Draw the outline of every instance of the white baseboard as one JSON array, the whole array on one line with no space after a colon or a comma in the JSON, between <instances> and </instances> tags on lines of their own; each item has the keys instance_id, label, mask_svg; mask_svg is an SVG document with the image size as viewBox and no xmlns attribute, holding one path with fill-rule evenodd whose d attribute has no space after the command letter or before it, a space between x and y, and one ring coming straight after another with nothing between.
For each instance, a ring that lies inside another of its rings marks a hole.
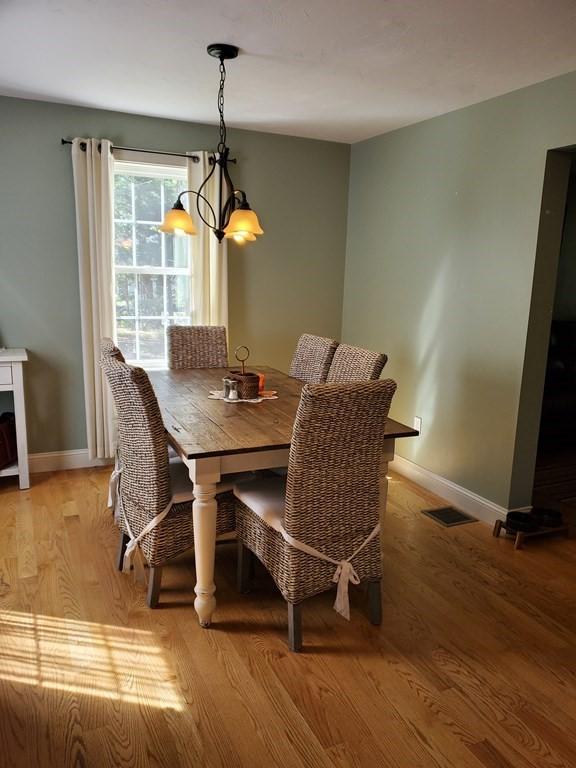
<instances>
[{"instance_id":1,"label":"white baseboard","mask_svg":"<svg viewBox=\"0 0 576 768\"><path fill-rule=\"evenodd\" d=\"M88 458L88 449L78 449L66 451L29 454L29 468L31 473L51 472L61 470L77 469L88 467L101 466L113 463L112 460L98 459L92 460Z\"/></svg>"},{"instance_id":2,"label":"white baseboard","mask_svg":"<svg viewBox=\"0 0 576 768\"><path fill-rule=\"evenodd\" d=\"M449 502L456 507L484 522L493 524L497 520L504 520L508 510L443 477L436 474L400 456L396 456L393 462L389 463L389 468Z\"/></svg>"}]
</instances>

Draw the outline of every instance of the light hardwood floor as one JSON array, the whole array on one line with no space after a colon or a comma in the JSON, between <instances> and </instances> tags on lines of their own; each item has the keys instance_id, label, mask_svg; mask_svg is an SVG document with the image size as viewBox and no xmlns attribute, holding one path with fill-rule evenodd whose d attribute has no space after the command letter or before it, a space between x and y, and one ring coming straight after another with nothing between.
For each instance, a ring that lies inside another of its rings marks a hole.
<instances>
[{"instance_id":1,"label":"light hardwood floor","mask_svg":"<svg viewBox=\"0 0 576 768\"><path fill-rule=\"evenodd\" d=\"M113 569L117 536L105 504L108 471L85 470L34 476L31 490L19 492L14 481L0 480L0 762L1 768L91 766L241 767L344 766L412 768L576 767L576 540L533 541L516 553L509 541L492 539L488 527L479 523L445 530L418 512L439 501L405 480L392 478L384 530L383 626L374 629L365 618L364 595L356 589L349 625L331 610L333 595L323 595L305 605L303 625L306 652L298 656L287 651L284 604L260 568L256 588L246 597L234 593L235 545L220 545L217 555L218 612L211 630L200 629L193 611L193 561L189 557L166 569L160 609L147 610L144 589Z\"/></svg>"}]
</instances>

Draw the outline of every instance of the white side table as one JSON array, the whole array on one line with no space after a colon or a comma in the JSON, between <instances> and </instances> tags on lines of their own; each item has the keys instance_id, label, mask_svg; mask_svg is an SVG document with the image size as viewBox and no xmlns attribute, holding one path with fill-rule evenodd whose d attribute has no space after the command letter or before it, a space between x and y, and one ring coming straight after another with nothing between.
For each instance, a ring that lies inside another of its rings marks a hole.
<instances>
[{"instance_id":1,"label":"white side table","mask_svg":"<svg viewBox=\"0 0 576 768\"><path fill-rule=\"evenodd\" d=\"M16 426L17 447L18 457L17 462L0 470L0 476L19 475L19 485L21 489L30 488L25 407L22 363L28 360L27 350L23 349L0 349L0 391L13 391Z\"/></svg>"}]
</instances>

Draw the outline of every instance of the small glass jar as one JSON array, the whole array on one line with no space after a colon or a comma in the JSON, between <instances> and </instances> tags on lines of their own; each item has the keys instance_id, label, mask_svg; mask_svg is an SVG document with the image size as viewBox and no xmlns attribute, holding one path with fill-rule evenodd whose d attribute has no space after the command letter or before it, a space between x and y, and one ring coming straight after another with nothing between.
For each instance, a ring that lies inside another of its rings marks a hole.
<instances>
[{"instance_id":1,"label":"small glass jar","mask_svg":"<svg viewBox=\"0 0 576 768\"><path fill-rule=\"evenodd\" d=\"M229 390L228 394L227 399L232 400L239 400L238 385L238 381L233 379L229 380Z\"/></svg>"}]
</instances>

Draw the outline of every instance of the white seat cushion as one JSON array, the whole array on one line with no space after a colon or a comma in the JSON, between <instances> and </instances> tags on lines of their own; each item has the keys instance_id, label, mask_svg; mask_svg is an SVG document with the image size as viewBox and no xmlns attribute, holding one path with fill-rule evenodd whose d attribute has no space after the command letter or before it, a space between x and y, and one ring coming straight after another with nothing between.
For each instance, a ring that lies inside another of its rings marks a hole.
<instances>
[{"instance_id":1,"label":"white seat cushion","mask_svg":"<svg viewBox=\"0 0 576 768\"><path fill-rule=\"evenodd\" d=\"M172 498L175 503L181 503L193 500L193 485L190 479L188 468L181 460L176 458L170 460L169 464Z\"/></svg>"},{"instance_id":2,"label":"white seat cushion","mask_svg":"<svg viewBox=\"0 0 576 768\"><path fill-rule=\"evenodd\" d=\"M234 487L234 495L271 527L277 530L283 523L285 508L286 478L277 476L266 476L238 483Z\"/></svg>"},{"instance_id":3,"label":"white seat cushion","mask_svg":"<svg viewBox=\"0 0 576 768\"><path fill-rule=\"evenodd\" d=\"M178 457L170 458L169 466L172 496L175 503L180 503L189 501L193 501L193 484L189 476L189 472L188 468ZM253 473L232 473L234 474L224 475L217 486L217 493L221 493L233 490L235 484L245 479L254 477Z\"/></svg>"}]
</instances>

